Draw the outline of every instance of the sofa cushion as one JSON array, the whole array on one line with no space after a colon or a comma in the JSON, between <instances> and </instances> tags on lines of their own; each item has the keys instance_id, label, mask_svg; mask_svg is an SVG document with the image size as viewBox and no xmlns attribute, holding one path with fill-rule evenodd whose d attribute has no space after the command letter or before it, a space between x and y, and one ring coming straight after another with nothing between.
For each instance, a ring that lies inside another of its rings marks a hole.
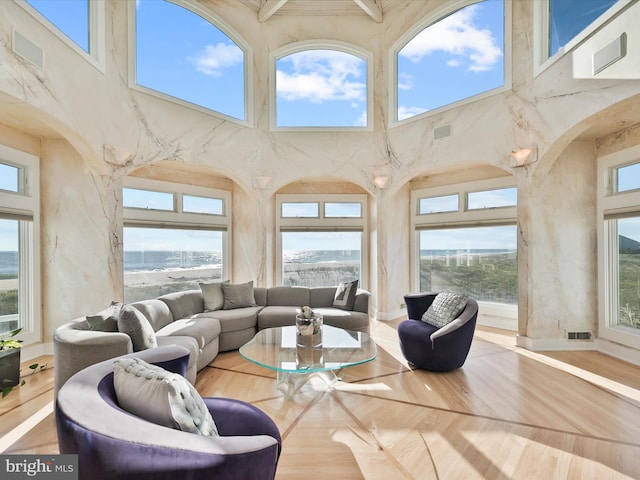
<instances>
[{"instance_id":1,"label":"sofa cushion","mask_svg":"<svg viewBox=\"0 0 640 480\"><path fill-rule=\"evenodd\" d=\"M223 282L199 283L203 295L204 307L204 311L213 311L222 309L224 305L224 297L222 289L222 283L229 283L229 281L227 280Z\"/></svg>"},{"instance_id":2,"label":"sofa cushion","mask_svg":"<svg viewBox=\"0 0 640 480\"><path fill-rule=\"evenodd\" d=\"M114 332L118 331L118 326L117 324L122 304L121 302L113 301L108 308L92 315L87 315L85 325L87 330L110 332Z\"/></svg>"},{"instance_id":3,"label":"sofa cushion","mask_svg":"<svg viewBox=\"0 0 640 480\"><path fill-rule=\"evenodd\" d=\"M216 318L220 323L221 333L244 330L250 328L255 328L257 324L257 316L263 307L257 306L227 310L219 310L211 312L204 312L195 316L194 319Z\"/></svg>"},{"instance_id":4,"label":"sofa cushion","mask_svg":"<svg viewBox=\"0 0 640 480\"><path fill-rule=\"evenodd\" d=\"M334 299L333 303L333 307L345 310L353 310L355 299L359 281L356 280L351 282L341 283L338 286L336 290Z\"/></svg>"},{"instance_id":5,"label":"sofa cushion","mask_svg":"<svg viewBox=\"0 0 640 480\"><path fill-rule=\"evenodd\" d=\"M315 309L318 308L328 308L333 306L334 299L336 291L336 287L314 287L309 289L309 306Z\"/></svg>"},{"instance_id":6,"label":"sofa cushion","mask_svg":"<svg viewBox=\"0 0 640 480\"><path fill-rule=\"evenodd\" d=\"M171 293L160 296L158 299L166 303L171 311L174 320L190 317L197 313L203 312L204 308L204 303L201 290L190 290Z\"/></svg>"},{"instance_id":7,"label":"sofa cushion","mask_svg":"<svg viewBox=\"0 0 640 480\"><path fill-rule=\"evenodd\" d=\"M207 344L219 336L221 331L220 321L216 318L199 317L197 318L192 318L175 320L158 331L157 334L164 336L188 336L193 338L198 342L199 348L203 348Z\"/></svg>"},{"instance_id":8,"label":"sofa cushion","mask_svg":"<svg viewBox=\"0 0 640 480\"><path fill-rule=\"evenodd\" d=\"M310 305L310 299L309 288L305 287L277 286L279 287L270 287L267 292L267 306L294 306L298 307Z\"/></svg>"},{"instance_id":9,"label":"sofa cushion","mask_svg":"<svg viewBox=\"0 0 640 480\"><path fill-rule=\"evenodd\" d=\"M166 325L173 321L173 315L166 302L156 299L151 299L132 303L130 305L138 310L145 315L145 316L149 321L156 332Z\"/></svg>"},{"instance_id":10,"label":"sofa cushion","mask_svg":"<svg viewBox=\"0 0 640 480\"><path fill-rule=\"evenodd\" d=\"M223 283L222 288L224 299L223 309L227 310L248 307L252 307L257 306L253 292L253 280L245 283L239 284Z\"/></svg>"},{"instance_id":11,"label":"sofa cushion","mask_svg":"<svg viewBox=\"0 0 640 480\"><path fill-rule=\"evenodd\" d=\"M423 315L421 320L439 328L447 325L457 318L464 309L468 300L468 295L461 293L444 291L438 294L435 298L432 303Z\"/></svg>"},{"instance_id":12,"label":"sofa cushion","mask_svg":"<svg viewBox=\"0 0 640 480\"><path fill-rule=\"evenodd\" d=\"M149 364L138 358L123 358L114 361L114 388L119 405L125 410L137 416L153 423L188 432L210 436L218 436L217 428L205 403L195 389L185 378L178 374L169 372L158 366Z\"/></svg>"},{"instance_id":13,"label":"sofa cushion","mask_svg":"<svg viewBox=\"0 0 640 480\"><path fill-rule=\"evenodd\" d=\"M157 347L157 343L155 333L151 325L145 316L135 308L129 305L122 305L117 323L119 331L128 335L131 339L134 352Z\"/></svg>"},{"instance_id":14,"label":"sofa cushion","mask_svg":"<svg viewBox=\"0 0 640 480\"><path fill-rule=\"evenodd\" d=\"M258 325L259 329L278 327L290 325L295 325L296 314L299 310L299 307L270 305L261 310L258 316Z\"/></svg>"}]
</instances>

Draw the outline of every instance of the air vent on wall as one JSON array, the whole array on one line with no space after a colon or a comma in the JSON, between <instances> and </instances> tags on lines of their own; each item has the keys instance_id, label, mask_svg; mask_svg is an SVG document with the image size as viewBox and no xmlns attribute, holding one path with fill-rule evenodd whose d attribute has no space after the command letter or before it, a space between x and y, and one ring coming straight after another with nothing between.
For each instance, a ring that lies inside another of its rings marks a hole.
<instances>
[{"instance_id":1,"label":"air vent on wall","mask_svg":"<svg viewBox=\"0 0 640 480\"><path fill-rule=\"evenodd\" d=\"M620 36L598 51L594 53L592 58L593 66L593 74L596 75L619 60L626 56L627 35L624 31Z\"/></svg>"},{"instance_id":2,"label":"air vent on wall","mask_svg":"<svg viewBox=\"0 0 640 480\"><path fill-rule=\"evenodd\" d=\"M591 332L569 332L567 333L568 337L568 340L591 340Z\"/></svg>"},{"instance_id":3,"label":"air vent on wall","mask_svg":"<svg viewBox=\"0 0 640 480\"><path fill-rule=\"evenodd\" d=\"M437 140L442 138L449 137L451 134L451 126L449 125L445 125L438 127L434 128L433 132L433 136L434 140Z\"/></svg>"},{"instance_id":4,"label":"air vent on wall","mask_svg":"<svg viewBox=\"0 0 640 480\"><path fill-rule=\"evenodd\" d=\"M30 62L42 69L44 69L44 53L43 49L17 31L14 30L13 41L13 51Z\"/></svg>"}]
</instances>

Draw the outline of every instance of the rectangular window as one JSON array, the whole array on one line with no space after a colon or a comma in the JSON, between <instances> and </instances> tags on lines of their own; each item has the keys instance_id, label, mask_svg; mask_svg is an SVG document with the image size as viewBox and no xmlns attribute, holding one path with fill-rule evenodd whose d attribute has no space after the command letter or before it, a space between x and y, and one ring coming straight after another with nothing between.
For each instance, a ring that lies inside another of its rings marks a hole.
<instances>
[{"instance_id":1,"label":"rectangular window","mask_svg":"<svg viewBox=\"0 0 640 480\"><path fill-rule=\"evenodd\" d=\"M480 301L517 305L517 229L515 225L460 228L439 228L419 231L419 253L420 291L441 291L445 290L462 291Z\"/></svg>"},{"instance_id":2,"label":"rectangular window","mask_svg":"<svg viewBox=\"0 0 640 480\"><path fill-rule=\"evenodd\" d=\"M319 204L316 202L304 202L306 203L298 202L282 202L282 210L281 214L282 218L319 218Z\"/></svg>"},{"instance_id":3,"label":"rectangular window","mask_svg":"<svg viewBox=\"0 0 640 480\"><path fill-rule=\"evenodd\" d=\"M19 291L20 279L19 275L20 271L19 264L20 253L19 248L20 243L19 238L19 221L15 220L0 219L0 335L18 328L19 324Z\"/></svg>"},{"instance_id":4,"label":"rectangular window","mask_svg":"<svg viewBox=\"0 0 640 480\"><path fill-rule=\"evenodd\" d=\"M0 163L0 190L3 190L11 192L19 192L19 179L20 169L17 167L3 163Z\"/></svg>"},{"instance_id":5,"label":"rectangular window","mask_svg":"<svg viewBox=\"0 0 640 480\"><path fill-rule=\"evenodd\" d=\"M127 208L134 208L152 210L171 211L175 211L175 198L173 193L130 188L123 188L123 206Z\"/></svg>"},{"instance_id":6,"label":"rectangular window","mask_svg":"<svg viewBox=\"0 0 640 480\"><path fill-rule=\"evenodd\" d=\"M419 215L448 212L454 212L459 210L459 197L456 193L455 195L449 195L427 198L419 198L418 213Z\"/></svg>"},{"instance_id":7,"label":"rectangular window","mask_svg":"<svg viewBox=\"0 0 640 480\"><path fill-rule=\"evenodd\" d=\"M222 280L223 271L223 248L226 232L215 230L128 227L124 227L124 264L125 302L132 302L155 297L171 292L199 288L199 282Z\"/></svg>"},{"instance_id":8,"label":"rectangular window","mask_svg":"<svg viewBox=\"0 0 640 480\"><path fill-rule=\"evenodd\" d=\"M182 205L183 207L183 211L189 213L194 213L214 215L224 215L224 202L222 199L188 195L183 195Z\"/></svg>"},{"instance_id":9,"label":"rectangular window","mask_svg":"<svg viewBox=\"0 0 640 480\"><path fill-rule=\"evenodd\" d=\"M335 202L326 202L324 205L324 216L327 218L360 218L362 215L362 207L360 203L352 202L343 202L339 203Z\"/></svg>"},{"instance_id":10,"label":"rectangular window","mask_svg":"<svg viewBox=\"0 0 640 480\"><path fill-rule=\"evenodd\" d=\"M640 189L640 162L616 168L614 168L614 174L615 184L613 190L615 192L623 192L638 189Z\"/></svg>"},{"instance_id":11,"label":"rectangular window","mask_svg":"<svg viewBox=\"0 0 640 480\"><path fill-rule=\"evenodd\" d=\"M610 321L611 325L615 325L637 329L640 329L640 216L615 219L607 221L610 232L617 232L616 238L617 243L612 250L612 265L617 274L617 292L613 292L617 300L617 307Z\"/></svg>"},{"instance_id":12,"label":"rectangular window","mask_svg":"<svg viewBox=\"0 0 640 480\"><path fill-rule=\"evenodd\" d=\"M467 192L467 205L469 210L475 210L516 206L517 204L517 188L514 187L510 188L506 188L473 192Z\"/></svg>"},{"instance_id":13,"label":"rectangular window","mask_svg":"<svg viewBox=\"0 0 640 480\"><path fill-rule=\"evenodd\" d=\"M316 232L282 232L282 261L283 269L282 273L283 285L312 287L327 286L335 286L342 282L347 282L360 279L361 283L362 243L362 232L351 232L320 231Z\"/></svg>"}]
</instances>

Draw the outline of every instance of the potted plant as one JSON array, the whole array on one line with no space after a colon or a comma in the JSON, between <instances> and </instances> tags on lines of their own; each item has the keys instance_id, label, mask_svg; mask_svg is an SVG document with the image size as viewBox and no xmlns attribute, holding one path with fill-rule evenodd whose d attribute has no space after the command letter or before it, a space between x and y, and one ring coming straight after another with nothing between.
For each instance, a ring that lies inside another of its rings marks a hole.
<instances>
[{"instance_id":1,"label":"potted plant","mask_svg":"<svg viewBox=\"0 0 640 480\"><path fill-rule=\"evenodd\" d=\"M24 385L25 380L20 378L20 350L22 346L22 341L14 338L23 329L19 328L8 333L7 335L0 337L0 386L2 393L2 398L6 397L17 384ZM32 373L46 369L46 364L41 365L35 363L28 366Z\"/></svg>"}]
</instances>

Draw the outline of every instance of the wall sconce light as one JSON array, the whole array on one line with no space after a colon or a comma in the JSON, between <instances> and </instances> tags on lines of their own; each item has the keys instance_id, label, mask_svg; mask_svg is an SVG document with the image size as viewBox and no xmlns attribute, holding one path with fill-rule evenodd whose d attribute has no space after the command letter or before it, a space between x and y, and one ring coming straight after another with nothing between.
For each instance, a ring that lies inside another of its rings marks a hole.
<instances>
[{"instance_id":1,"label":"wall sconce light","mask_svg":"<svg viewBox=\"0 0 640 480\"><path fill-rule=\"evenodd\" d=\"M271 177L263 176L257 176L252 178L252 184L253 188L258 189L266 189L270 186L272 179Z\"/></svg>"},{"instance_id":2,"label":"wall sconce light","mask_svg":"<svg viewBox=\"0 0 640 480\"><path fill-rule=\"evenodd\" d=\"M373 178L373 183L380 189L384 189L387 185L391 177L387 175L378 175Z\"/></svg>"},{"instance_id":3,"label":"wall sconce light","mask_svg":"<svg viewBox=\"0 0 640 480\"><path fill-rule=\"evenodd\" d=\"M531 146L518 148L512 151L509 157L509 163L510 167L521 167L535 162L538 160L537 151L537 145Z\"/></svg>"}]
</instances>

